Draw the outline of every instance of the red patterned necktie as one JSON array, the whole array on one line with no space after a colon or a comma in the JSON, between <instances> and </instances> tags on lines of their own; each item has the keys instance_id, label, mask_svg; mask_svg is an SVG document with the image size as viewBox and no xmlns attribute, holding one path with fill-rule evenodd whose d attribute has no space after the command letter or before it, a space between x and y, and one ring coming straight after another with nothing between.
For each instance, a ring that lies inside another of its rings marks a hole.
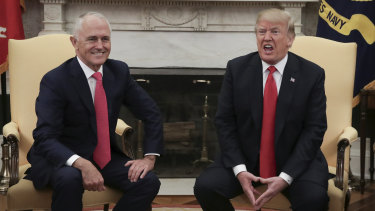
<instances>
[{"instance_id":1,"label":"red patterned necktie","mask_svg":"<svg viewBox=\"0 0 375 211\"><path fill-rule=\"evenodd\" d=\"M262 132L261 136L260 157L260 167L259 165L260 173L261 178L267 178L272 177L276 175L276 166L274 145L275 129L275 117L276 111L277 93L277 89L275 81L273 77L273 73L277 70L274 66L271 66L267 69L270 71L265 85L263 103L263 111Z\"/></svg>"},{"instance_id":2,"label":"red patterned necktie","mask_svg":"<svg viewBox=\"0 0 375 211\"><path fill-rule=\"evenodd\" d=\"M103 86L102 80L102 76L100 72L97 72L92 75L96 80L96 86L95 90L94 103L96 115L97 131L97 145L95 149L93 155L93 159L102 170L111 159L110 148L109 128L107 102L105 92Z\"/></svg>"}]
</instances>

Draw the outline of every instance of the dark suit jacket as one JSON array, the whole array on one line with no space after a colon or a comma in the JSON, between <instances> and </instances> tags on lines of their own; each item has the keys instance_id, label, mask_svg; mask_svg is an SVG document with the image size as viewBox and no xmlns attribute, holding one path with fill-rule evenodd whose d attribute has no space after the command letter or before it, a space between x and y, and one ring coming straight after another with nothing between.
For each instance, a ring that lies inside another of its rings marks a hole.
<instances>
[{"instance_id":1,"label":"dark suit jacket","mask_svg":"<svg viewBox=\"0 0 375 211\"><path fill-rule=\"evenodd\" d=\"M326 161L320 149L326 129L326 99L324 87L325 74L323 69L315 64L289 52L288 59L283 75L277 102L275 126L275 151L277 174L283 171L295 179L305 179L325 184L327 183L328 169ZM256 52L229 61L220 94L218 108L215 121L222 153L218 161L225 167L231 168L239 164L245 164L249 172L257 173L258 169L263 107L263 76L260 55Z\"/></svg>"},{"instance_id":2,"label":"dark suit jacket","mask_svg":"<svg viewBox=\"0 0 375 211\"><path fill-rule=\"evenodd\" d=\"M36 101L37 127L33 132L33 136L35 141L30 150L27 157L32 166L26 178L33 180L35 188L42 188L48 183L51 172L55 169L64 165L68 158L75 154L92 161L92 155L97 143L97 134L95 110L91 94L88 83L83 71L80 66L76 57L66 61L66 62L46 74L41 80L39 96ZM134 115L139 119L143 120L145 128L144 153L162 153L162 123L160 113L156 104L142 88L131 78L128 67L124 62L108 59L103 66L103 85L106 93L108 108L109 127L110 131L111 150L118 150L115 146L115 130L121 107L123 105L127 106Z\"/></svg>"}]
</instances>

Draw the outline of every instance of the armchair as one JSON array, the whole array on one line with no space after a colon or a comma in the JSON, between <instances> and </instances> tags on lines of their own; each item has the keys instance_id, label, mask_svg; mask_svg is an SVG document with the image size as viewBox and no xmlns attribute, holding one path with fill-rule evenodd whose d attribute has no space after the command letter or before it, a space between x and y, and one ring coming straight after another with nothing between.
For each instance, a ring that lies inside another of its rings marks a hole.
<instances>
[{"instance_id":1,"label":"armchair","mask_svg":"<svg viewBox=\"0 0 375 211\"><path fill-rule=\"evenodd\" d=\"M30 166L27 161L26 157L27 153L33 142L32 131L36 126L35 101L39 88L39 84L43 75L48 71L59 65L69 58L75 56L74 49L69 40L69 35L63 34L56 34L37 37L25 40L9 40L9 58L10 92L11 122L7 124L3 127L3 132L4 140L2 146L4 153L2 175L0 187L0 210L47 210L51 208L52 194L52 189L38 190L34 189L32 182L23 178L25 170ZM104 210L108 210L109 204L114 203L122 196L122 193L114 189L107 187L107 191L101 192L84 191L83 200L83 206L95 206L104 205ZM133 130L126 123L119 119L117 124L116 133L120 136L122 141L119 145L128 156L133 157L127 141Z\"/></svg>"},{"instance_id":2,"label":"armchair","mask_svg":"<svg viewBox=\"0 0 375 211\"><path fill-rule=\"evenodd\" d=\"M327 99L327 117L328 127L321 148L326 158L329 168L329 172L336 177L329 180L328 192L330 199L329 206L329 210L341 211L347 209L350 200L349 177L350 153L350 144L358 140L358 134L356 129L351 126L352 124L353 93L355 73L356 57L356 51L357 47L356 43L343 43L317 37L303 36L305 37L297 37L291 49L291 51L319 65L325 69L326 79L325 84L325 88Z\"/></svg>"},{"instance_id":3,"label":"armchair","mask_svg":"<svg viewBox=\"0 0 375 211\"><path fill-rule=\"evenodd\" d=\"M352 105L356 57L356 43L343 43L317 37L307 36L301 36L296 38L290 51L295 53L321 66L325 71L326 78L325 83L325 90L327 98L327 115L328 127L321 148L329 165L329 172L336 176L329 180L328 194L330 198L329 207L329 211L341 211L346 210L350 199L350 191L348 183L350 151L350 144L358 139L357 130L351 127L352 121ZM275 198L268 203L263 207L268 208L282 210L290 210L290 203L281 193ZM260 191L264 193L265 187L260 187ZM239 197L244 198L244 194Z\"/></svg>"}]
</instances>

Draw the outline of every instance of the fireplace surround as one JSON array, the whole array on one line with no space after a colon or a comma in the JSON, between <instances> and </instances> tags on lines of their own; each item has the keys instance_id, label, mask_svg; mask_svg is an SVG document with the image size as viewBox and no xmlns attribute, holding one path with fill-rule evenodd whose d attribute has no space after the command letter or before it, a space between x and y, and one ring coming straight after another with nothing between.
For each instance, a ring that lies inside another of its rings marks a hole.
<instances>
[{"instance_id":1,"label":"fireplace surround","mask_svg":"<svg viewBox=\"0 0 375 211\"><path fill-rule=\"evenodd\" d=\"M104 14L110 21L112 28L112 39L113 43L111 57L127 62L132 67L144 67L148 68L163 67L225 68L226 62L230 59L256 50L254 27L255 20L258 12L263 9L273 7L280 8L290 12L295 21L295 28L297 35L302 35L302 10L308 2L318 2L318 0L267 0L263 1L251 0L141 0L39 0L43 6L43 12L42 31L38 34L59 33L71 33L75 18L87 11L98 11Z\"/></svg>"},{"instance_id":2,"label":"fireplace surround","mask_svg":"<svg viewBox=\"0 0 375 211\"><path fill-rule=\"evenodd\" d=\"M213 122L217 103L217 99L226 65L228 60L256 50L256 44L254 30L255 20L258 12L266 8L275 7L283 9L291 13L295 21L297 35L302 35L302 10L308 2L318 2L318 0L267 0L263 1L249 0L149 0L39 0L43 7L43 20L41 24L43 29L38 35L53 33L71 33L75 19L81 14L88 11L98 11L105 15L110 21L112 28L112 47L111 58L125 61L131 68L131 73L135 80L154 98L161 110L164 123L164 133L165 153L158 161L155 171L161 177L173 178L190 177L196 177L204 167L212 161L219 150L215 129ZM124 108L120 116L134 127L135 131L141 131L142 124ZM140 144L143 133L137 132L133 137L133 147L138 155L142 157L142 150Z\"/></svg>"}]
</instances>

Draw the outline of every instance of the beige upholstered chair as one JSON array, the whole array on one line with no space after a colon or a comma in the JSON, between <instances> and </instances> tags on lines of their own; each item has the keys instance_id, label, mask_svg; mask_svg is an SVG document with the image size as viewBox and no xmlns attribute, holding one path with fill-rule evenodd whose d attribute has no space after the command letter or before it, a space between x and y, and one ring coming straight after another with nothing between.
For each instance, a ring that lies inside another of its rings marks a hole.
<instances>
[{"instance_id":1,"label":"beige upholstered chair","mask_svg":"<svg viewBox=\"0 0 375 211\"><path fill-rule=\"evenodd\" d=\"M291 49L291 51L307 59L316 63L325 69L326 76L325 87L327 99L327 112L328 128L324 137L323 144L321 148L328 162L330 174L331 173L337 176L329 181L329 187L328 191L330 199L329 209L337 211L346 209L350 199L350 191L348 187L350 156L350 144L358 139L358 133L352 126L352 107L354 80L355 75L356 55L357 44L353 43L342 43L322 38L305 36L307 37L297 37Z\"/></svg>"},{"instance_id":2,"label":"beige upholstered chair","mask_svg":"<svg viewBox=\"0 0 375 211\"><path fill-rule=\"evenodd\" d=\"M26 159L26 155L33 142L32 131L36 125L35 101L39 91L39 84L43 75L48 71L59 65L69 58L75 56L74 49L69 39L69 35L59 34L47 35L24 40L9 40L9 64L10 94L11 122L2 127L6 145L11 147L9 167L5 173L7 177L3 178L0 188L1 196L0 204L1 211L6 210L49 210L51 206L52 191L48 189L40 191L34 189L32 182L28 180L22 179L25 171L30 165ZM85 191L83 198L83 206L95 206L104 205L104 209L108 209L109 203L116 203L122 194L118 191L110 188L103 192L99 192ZM121 137L124 151L125 142L132 129L121 120L118 120L116 131ZM10 187L5 183L10 181Z\"/></svg>"},{"instance_id":3,"label":"beige upholstered chair","mask_svg":"<svg viewBox=\"0 0 375 211\"><path fill-rule=\"evenodd\" d=\"M343 43L317 37L307 36L300 36L296 38L290 51L307 59L315 63L324 68L326 77L325 84L325 88L327 99L327 115L328 127L324 137L323 144L321 148L327 160L329 167L329 172L337 176L329 181L328 193L330 198L329 207L329 211L342 211L346 209L350 198L350 191L348 188L348 182L350 150L350 144L358 139L357 131L352 126L352 105L356 57L356 49L357 45L354 43ZM270 208L284 210L289 210L290 203L284 196L280 195L276 198L265 205L265 208ZM240 196L243 201L244 195Z\"/></svg>"}]
</instances>

